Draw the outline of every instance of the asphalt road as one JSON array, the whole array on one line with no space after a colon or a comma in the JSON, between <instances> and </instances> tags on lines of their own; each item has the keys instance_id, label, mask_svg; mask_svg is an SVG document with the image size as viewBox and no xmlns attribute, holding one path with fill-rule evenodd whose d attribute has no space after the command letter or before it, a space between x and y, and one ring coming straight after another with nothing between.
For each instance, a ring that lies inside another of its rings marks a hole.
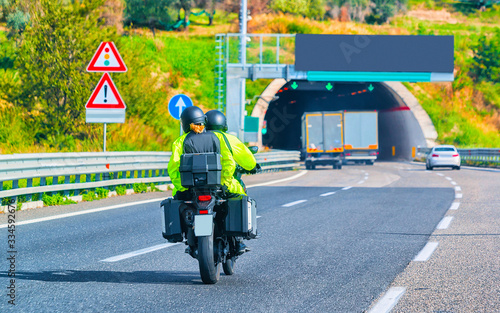
<instances>
[{"instance_id":1,"label":"asphalt road","mask_svg":"<svg viewBox=\"0 0 500 313\"><path fill-rule=\"evenodd\" d=\"M0 299L0 311L37 312L359 312L371 310L382 312L388 291L400 289L399 301L389 302L394 312L500 312L498 217L500 182L500 172L463 169L459 171L425 171L422 165L402 163L377 163L373 166L345 166L340 171L321 167L297 177L299 172L264 174L245 178L249 186L286 178L296 178L265 186L249 187L249 195L257 199L260 239L246 242L253 250L238 258L235 276L222 276L216 285L201 284L197 261L184 253L185 244L167 245L161 234L159 199L169 195L158 193L121 197L95 202L16 213L15 272L15 306L8 303L10 290L8 236L7 228L2 228L0 237L4 241L0 266L0 284L4 291ZM426 261L414 260L429 242L439 242ZM79 213L94 210L90 213L24 224L24 222L71 212ZM111 209L112 205L148 200L152 202ZM98 211L102 206L110 209Z\"/></svg>"}]
</instances>

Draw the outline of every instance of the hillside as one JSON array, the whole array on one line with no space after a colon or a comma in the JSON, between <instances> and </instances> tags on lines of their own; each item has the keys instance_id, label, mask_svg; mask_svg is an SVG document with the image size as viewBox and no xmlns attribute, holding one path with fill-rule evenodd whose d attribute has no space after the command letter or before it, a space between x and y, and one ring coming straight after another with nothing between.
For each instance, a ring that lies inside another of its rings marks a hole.
<instances>
[{"instance_id":1,"label":"hillside","mask_svg":"<svg viewBox=\"0 0 500 313\"><path fill-rule=\"evenodd\" d=\"M280 14L263 14L254 16L248 25L249 33L317 33L340 34L426 34L455 36L455 81L451 83L406 83L407 87L414 93L433 121L439 135L438 142L454 144L461 147L500 147L500 82L494 78L479 78L471 72L475 65L474 53L487 37L489 45L498 46L500 39L500 10L498 6L482 12L468 13L438 7L430 8L424 4L416 3L406 14L394 17L389 23L381 25L370 25L362 23L333 21L316 21L305 18ZM208 26L206 17L192 17L192 23L187 31L156 31L155 37L149 29L126 29L121 36L108 32L117 45L129 69L127 74L112 74L113 78L127 106L127 119L125 124L113 124L108 127L108 151L143 150L169 150L171 142L179 135L179 123L168 115L167 101L175 94L182 93L189 95L195 103L205 109L214 108L214 34L237 31L236 15L217 11L213 26ZM39 128L51 122L33 122L39 113L35 105L31 107L16 105L20 97L16 93L23 85L16 41L6 38L6 27L0 27L0 153L46 152L57 151L100 151L102 147L102 125L80 125L79 131L53 131L50 136L40 136ZM100 75L83 73L89 85L76 95L84 105ZM247 99L251 99L264 90L269 80L258 80L254 82L247 81ZM97 38L90 51L94 52L98 44ZM97 37L101 40L110 39Z\"/></svg>"}]
</instances>

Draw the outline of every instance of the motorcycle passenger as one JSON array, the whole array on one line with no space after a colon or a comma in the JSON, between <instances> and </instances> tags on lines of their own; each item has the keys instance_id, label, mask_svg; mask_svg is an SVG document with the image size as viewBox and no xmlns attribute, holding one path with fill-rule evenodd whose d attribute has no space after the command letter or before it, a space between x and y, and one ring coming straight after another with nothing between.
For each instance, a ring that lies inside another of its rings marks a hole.
<instances>
[{"instance_id":1,"label":"motorcycle passenger","mask_svg":"<svg viewBox=\"0 0 500 313\"><path fill-rule=\"evenodd\" d=\"M260 165L257 164L254 156L250 150L235 136L227 133L227 121L225 115L221 112L217 110L211 110L204 114L207 116L206 129L215 133L222 135L225 143L229 149L236 163L249 173L254 174L260 169ZM250 250L243 242L243 238L237 237L238 250L240 254ZM240 184L246 193L246 189L244 183L240 177L242 175L235 172L234 177Z\"/></svg>"},{"instance_id":2,"label":"motorcycle passenger","mask_svg":"<svg viewBox=\"0 0 500 313\"><path fill-rule=\"evenodd\" d=\"M256 162L255 158L252 152L235 136L227 133L227 121L225 115L221 112L217 110L211 110L204 114L207 116L206 129L221 134L233 157L236 163L249 173L254 175L261 168ZM245 185L235 171L235 177L245 190Z\"/></svg>"}]
</instances>

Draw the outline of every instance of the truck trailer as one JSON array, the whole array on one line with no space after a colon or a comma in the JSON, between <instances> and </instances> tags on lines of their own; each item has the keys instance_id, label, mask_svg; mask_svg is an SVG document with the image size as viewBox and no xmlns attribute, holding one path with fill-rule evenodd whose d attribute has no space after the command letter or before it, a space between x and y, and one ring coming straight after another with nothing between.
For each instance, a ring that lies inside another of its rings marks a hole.
<instances>
[{"instance_id":1,"label":"truck trailer","mask_svg":"<svg viewBox=\"0 0 500 313\"><path fill-rule=\"evenodd\" d=\"M343 112L339 111L333 112L307 112L302 115L302 155L305 161L305 165L307 169L314 169L318 165L332 165L334 169L341 169L344 149L343 120Z\"/></svg>"},{"instance_id":2,"label":"truck trailer","mask_svg":"<svg viewBox=\"0 0 500 313\"><path fill-rule=\"evenodd\" d=\"M344 161L353 161L356 163L365 163L368 165L373 165L379 153L378 136L378 111L346 112L344 114L344 146L345 150L344 155Z\"/></svg>"}]
</instances>

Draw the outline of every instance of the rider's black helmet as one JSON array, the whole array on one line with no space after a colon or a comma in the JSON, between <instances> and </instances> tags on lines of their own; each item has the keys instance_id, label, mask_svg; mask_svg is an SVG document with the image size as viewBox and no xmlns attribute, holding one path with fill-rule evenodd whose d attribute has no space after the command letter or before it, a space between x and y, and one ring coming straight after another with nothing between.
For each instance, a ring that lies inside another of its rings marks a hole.
<instances>
[{"instance_id":1,"label":"rider's black helmet","mask_svg":"<svg viewBox=\"0 0 500 313\"><path fill-rule=\"evenodd\" d=\"M206 113L207 120L206 124L207 130L220 130L224 132L226 132L228 128L227 125L227 121L225 115L221 112L217 110L211 110Z\"/></svg>"},{"instance_id":2,"label":"rider's black helmet","mask_svg":"<svg viewBox=\"0 0 500 313\"><path fill-rule=\"evenodd\" d=\"M181 116L181 120L182 126L184 132L187 133L191 130L190 128L190 124L194 123L195 124L203 124L203 126L206 122L206 117L202 110L199 107L193 106L189 107L188 107L182 112Z\"/></svg>"}]
</instances>

